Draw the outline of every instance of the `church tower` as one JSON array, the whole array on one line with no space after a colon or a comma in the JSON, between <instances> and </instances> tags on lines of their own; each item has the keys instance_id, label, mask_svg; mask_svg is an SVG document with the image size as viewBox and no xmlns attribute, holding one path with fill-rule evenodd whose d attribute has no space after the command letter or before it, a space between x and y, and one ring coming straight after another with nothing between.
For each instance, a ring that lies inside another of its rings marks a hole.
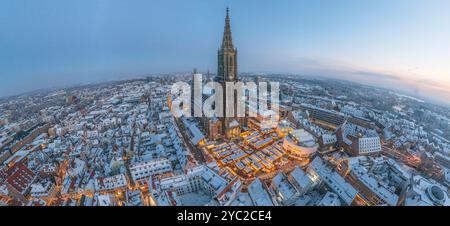
<instances>
[{"instance_id":1,"label":"church tower","mask_svg":"<svg viewBox=\"0 0 450 226\"><path fill-rule=\"evenodd\" d=\"M241 120L236 117L237 101L235 95L234 106L234 111L235 117L226 117L225 112L227 108L226 103L226 82L238 82L237 61L237 50L233 45L229 13L229 9L227 7L223 38L221 47L218 51L218 64L216 81L220 83L224 89L223 102L223 108L224 117L221 118L222 124L222 135L225 137L230 138L237 135L240 131L240 122Z\"/></svg>"},{"instance_id":2,"label":"church tower","mask_svg":"<svg viewBox=\"0 0 450 226\"><path fill-rule=\"evenodd\" d=\"M217 75L218 77L218 81L222 83L227 82L237 81L237 49L234 48L232 40L231 28L230 23L229 10L227 7L226 14L225 25L222 44L220 49L218 52L218 71Z\"/></svg>"}]
</instances>

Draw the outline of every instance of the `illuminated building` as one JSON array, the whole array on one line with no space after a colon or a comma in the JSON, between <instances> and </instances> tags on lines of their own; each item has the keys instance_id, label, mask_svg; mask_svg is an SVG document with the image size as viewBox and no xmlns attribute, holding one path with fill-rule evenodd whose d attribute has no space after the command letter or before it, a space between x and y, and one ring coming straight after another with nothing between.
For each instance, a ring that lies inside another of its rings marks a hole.
<instances>
[{"instance_id":1,"label":"illuminated building","mask_svg":"<svg viewBox=\"0 0 450 226\"><path fill-rule=\"evenodd\" d=\"M289 154L292 157L300 159L308 159L312 158L318 149L318 145L314 138L311 134L301 128L300 130L295 130L284 137L283 142L283 147Z\"/></svg>"},{"instance_id":2,"label":"illuminated building","mask_svg":"<svg viewBox=\"0 0 450 226\"><path fill-rule=\"evenodd\" d=\"M212 119L207 120L207 128L208 138L211 140L217 140L221 138L222 125L221 121L219 121L217 117L210 118Z\"/></svg>"},{"instance_id":3,"label":"illuminated building","mask_svg":"<svg viewBox=\"0 0 450 226\"><path fill-rule=\"evenodd\" d=\"M280 116L276 114L273 110L266 110L266 111L258 113L256 117L252 117L248 119L248 127L252 129L259 130L265 130L269 131L273 130L270 128L277 128L278 124L278 121Z\"/></svg>"},{"instance_id":4,"label":"illuminated building","mask_svg":"<svg viewBox=\"0 0 450 226\"><path fill-rule=\"evenodd\" d=\"M281 137L283 137L287 135L289 133L293 131L293 125L289 121L285 120L281 120L278 125L276 129L277 134Z\"/></svg>"}]
</instances>

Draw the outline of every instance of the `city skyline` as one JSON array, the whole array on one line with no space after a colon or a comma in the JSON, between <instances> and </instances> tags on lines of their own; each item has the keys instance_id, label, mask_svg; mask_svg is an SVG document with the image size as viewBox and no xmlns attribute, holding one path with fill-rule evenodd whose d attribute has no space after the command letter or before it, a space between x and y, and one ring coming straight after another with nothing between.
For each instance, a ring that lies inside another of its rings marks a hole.
<instances>
[{"instance_id":1,"label":"city skyline","mask_svg":"<svg viewBox=\"0 0 450 226\"><path fill-rule=\"evenodd\" d=\"M78 2L66 4L54 1L47 1L22 5L15 1L4 3L1 8L5 35L1 36L2 58L1 62L3 78L0 96L8 96L39 89L70 85L157 73L188 72L194 67L206 70L216 71L214 52L220 46L221 15L214 13L229 6L236 21L234 32L239 46L243 46L240 52L240 72L272 72L336 78L398 90L414 96L448 103L450 83L449 67L446 63L450 58L450 27L450 17L444 13L450 5L447 1L417 1L341 1L337 3L328 1L326 7L319 1L302 1L262 2L216 1L212 3L205 1L159 1L148 3L139 1L134 4L127 4L116 1Z\"/></svg>"},{"instance_id":2,"label":"city skyline","mask_svg":"<svg viewBox=\"0 0 450 226\"><path fill-rule=\"evenodd\" d=\"M216 54L217 73L211 74L208 69L206 78L195 68L189 73L162 74L32 93L0 99L0 206L132 206L136 207L185 206L182 212L176 210L176 221L227 222L226 214L221 218L205 209L201 214L189 212L190 207L202 206L206 207L307 206L450 206L450 108L423 101L419 99L383 88L358 84L359 80L351 77L346 80L307 78L289 73L275 74L241 73L241 49L248 51L247 45L239 45L246 40L236 34L234 13L228 7L215 13L223 14L221 27L219 48L209 48ZM229 211L230 221L272 221L271 209L259 211ZM391 87L399 79L392 75L359 70L353 73L375 78L382 77L389 80ZM342 70L318 68L323 71L329 70L341 78L345 78ZM249 218L243 217L237 213L248 214Z\"/></svg>"}]
</instances>

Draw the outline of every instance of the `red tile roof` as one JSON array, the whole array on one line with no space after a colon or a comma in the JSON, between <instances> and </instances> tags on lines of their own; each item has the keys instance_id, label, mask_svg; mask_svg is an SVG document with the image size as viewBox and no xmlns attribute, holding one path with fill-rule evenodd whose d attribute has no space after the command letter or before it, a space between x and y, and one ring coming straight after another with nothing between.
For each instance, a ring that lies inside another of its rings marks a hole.
<instances>
[{"instance_id":1,"label":"red tile roof","mask_svg":"<svg viewBox=\"0 0 450 226\"><path fill-rule=\"evenodd\" d=\"M31 184L36 176L32 171L22 164L18 163L19 164L16 164L8 170L8 174L9 176L6 181L6 183L7 183L19 192L23 194L26 190Z\"/></svg>"}]
</instances>

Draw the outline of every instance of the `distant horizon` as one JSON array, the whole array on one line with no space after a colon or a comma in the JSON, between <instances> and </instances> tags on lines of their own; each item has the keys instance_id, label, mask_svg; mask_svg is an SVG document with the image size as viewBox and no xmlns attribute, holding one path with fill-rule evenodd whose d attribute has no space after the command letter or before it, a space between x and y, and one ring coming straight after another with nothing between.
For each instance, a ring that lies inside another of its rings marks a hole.
<instances>
[{"instance_id":1,"label":"distant horizon","mask_svg":"<svg viewBox=\"0 0 450 226\"><path fill-rule=\"evenodd\" d=\"M119 76L115 78L105 78L90 82L86 81L80 83L68 84L59 86L45 87L40 88L9 95L0 95L0 99L5 99L12 98L20 96L27 95L37 92L52 92L60 90L70 89L90 85L98 85L106 83L114 82L118 82L131 80L146 79L144 78L167 74L168 75L186 75L192 73L192 71L179 71L177 72L167 72L149 73L138 75L133 75ZM417 96L412 93L405 91L387 87L369 84L358 81L351 80L340 78L333 77L325 75L313 75L293 73L283 72L272 72L268 71L264 72L257 72L245 71L238 74L246 74L257 75L261 73L264 73L268 75L288 75L297 76L301 79L317 79L321 80L326 79L335 80L350 83L355 83L359 85L371 87L373 88L384 89L400 95L403 95L417 99L426 103L437 105L444 107L450 107L450 103L437 100L435 100L432 98ZM198 70L198 72L203 74L207 72L207 70ZM217 74L214 72L209 72L212 74Z\"/></svg>"},{"instance_id":2,"label":"distant horizon","mask_svg":"<svg viewBox=\"0 0 450 226\"><path fill-rule=\"evenodd\" d=\"M213 2L202 0L135 1L133 4L121 1L95 1L81 0L74 2L46 0L24 4L19 0L0 3L0 16L4 34L0 36L0 65L2 76L0 87L0 97L15 96L39 90L134 77L146 74L174 73L166 71L189 71L193 68L216 71L217 59L216 54L220 44L224 23L225 8L229 5L234 43L238 51L239 71L254 72L264 71L283 74L297 74L303 76L317 76L353 82L391 90L436 103L450 105L450 15L448 11L450 2L446 0L396 0L365 1L355 0L325 1L326 3L311 0L259 1L218 0Z\"/></svg>"}]
</instances>

